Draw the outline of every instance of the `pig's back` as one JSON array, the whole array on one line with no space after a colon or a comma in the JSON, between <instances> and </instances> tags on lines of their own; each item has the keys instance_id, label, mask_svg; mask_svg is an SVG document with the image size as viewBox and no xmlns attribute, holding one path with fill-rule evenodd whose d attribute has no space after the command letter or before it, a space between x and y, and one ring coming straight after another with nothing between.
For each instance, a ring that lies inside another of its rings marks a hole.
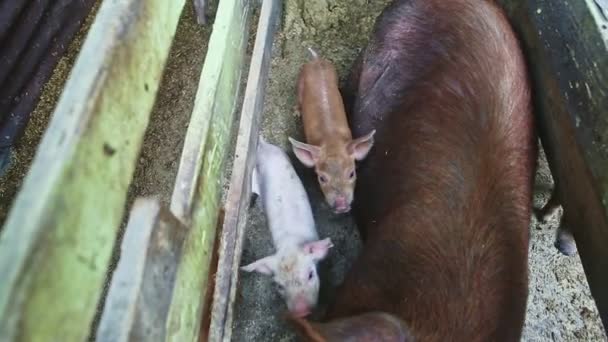
<instances>
[{"instance_id":1,"label":"pig's back","mask_svg":"<svg viewBox=\"0 0 608 342\"><path fill-rule=\"evenodd\" d=\"M338 86L338 76L335 68L333 64L327 60L319 58L303 65L298 78L298 100L302 115L306 139L309 144L317 145L321 145L332 139L341 139L347 141L351 139L351 134L344 109L343 101Z\"/></svg>"},{"instance_id":2,"label":"pig's back","mask_svg":"<svg viewBox=\"0 0 608 342\"><path fill-rule=\"evenodd\" d=\"M267 143L261 139L258 145L258 150L256 164L261 197L270 230L277 247L283 244L297 244L317 239L311 207L305 190L286 153L280 147Z\"/></svg>"},{"instance_id":3,"label":"pig's back","mask_svg":"<svg viewBox=\"0 0 608 342\"><path fill-rule=\"evenodd\" d=\"M394 313L405 320L420 340L515 341L521 335L527 295L527 250L535 148L529 90L523 59L516 40L505 19L489 0L410 0L395 1L376 27L377 36L362 69L352 120L355 135L375 127L377 131L375 146L360 170L354 211L359 225L367 237L363 253L348 276L332 313L335 317L366 311L382 310Z\"/></svg>"}]
</instances>

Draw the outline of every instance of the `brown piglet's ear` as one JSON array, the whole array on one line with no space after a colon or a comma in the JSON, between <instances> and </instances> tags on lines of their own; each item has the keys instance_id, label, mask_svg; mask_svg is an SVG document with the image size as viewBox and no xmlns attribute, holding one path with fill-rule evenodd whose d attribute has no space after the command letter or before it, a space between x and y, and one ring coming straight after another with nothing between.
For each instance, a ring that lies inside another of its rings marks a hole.
<instances>
[{"instance_id":1,"label":"brown piglet's ear","mask_svg":"<svg viewBox=\"0 0 608 342\"><path fill-rule=\"evenodd\" d=\"M309 167L313 167L317 162L319 157L320 151L320 147L300 142L290 137L289 136L289 140L292 146L293 151L296 156L305 166Z\"/></svg>"},{"instance_id":2,"label":"brown piglet's ear","mask_svg":"<svg viewBox=\"0 0 608 342\"><path fill-rule=\"evenodd\" d=\"M376 130L374 129L369 133L363 136L353 140L349 143L347 147L348 151L356 160L360 161L364 159L368 154L372 147L374 143L374 137Z\"/></svg>"}]
</instances>

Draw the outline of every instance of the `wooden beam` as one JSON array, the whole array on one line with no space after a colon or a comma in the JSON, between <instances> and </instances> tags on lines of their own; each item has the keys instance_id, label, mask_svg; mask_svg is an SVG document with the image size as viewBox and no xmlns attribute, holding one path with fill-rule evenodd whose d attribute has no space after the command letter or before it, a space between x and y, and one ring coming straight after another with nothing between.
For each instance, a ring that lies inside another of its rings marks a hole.
<instances>
[{"instance_id":1,"label":"wooden beam","mask_svg":"<svg viewBox=\"0 0 608 342\"><path fill-rule=\"evenodd\" d=\"M600 7L604 0L564 1L540 0L518 1L502 0L514 26L519 33L527 56L534 82L539 132L564 210L562 222L572 229L591 291L597 305L605 329L608 328L608 117L608 47L608 13Z\"/></svg>"},{"instance_id":2,"label":"wooden beam","mask_svg":"<svg viewBox=\"0 0 608 342\"><path fill-rule=\"evenodd\" d=\"M266 84L268 77L274 35L280 18L281 2L277 0L264 0L262 6L243 104L229 191L225 208L225 214L220 245L219 257L211 318L210 331L208 341L231 341L231 336L234 304L238 281L242 244L251 193L250 181L252 169L255 162L255 153L257 146L260 120L262 115Z\"/></svg>"},{"instance_id":3,"label":"wooden beam","mask_svg":"<svg viewBox=\"0 0 608 342\"><path fill-rule=\"evenodd\" d=\"M250 0L223 0L220 1L201 76L193 110L185 141L171 203L171 211L181 220L190 226L177 276L168 324L168 340L178 342L196 341L199 334L208 278L213 245L215 238L225 162L233 130L238 99L240 90L241 76L245 63L245 54L249 33Z\"/></svg>"},{"instance_id":4,"label":"wooden beam","mask_svg":"<svg viewBox=\"0 0 608 342\"><path fill-rule=\"evenodd\" d=\"M157 199L136 199L131 213L121 248L121 258L114 274L95 341L102 342L147 341L163 341L166 337L166 321L177 270L187 229L166 209L162 207Z\"/></svg>"},{"instance_id":5,"label":"wooden beam","mask_svg":"<svg viewBox=\"0 0 608 342\"><path fill-rule=\"evenodd\" d=\"M86 339L102 288L118 228L122 219L127 189L131 179L163 69L185 0L125 0L103 2L80 53L28 175L9 215L0 240L0 341L82 341Z\"/></svg>"}]
</instances>

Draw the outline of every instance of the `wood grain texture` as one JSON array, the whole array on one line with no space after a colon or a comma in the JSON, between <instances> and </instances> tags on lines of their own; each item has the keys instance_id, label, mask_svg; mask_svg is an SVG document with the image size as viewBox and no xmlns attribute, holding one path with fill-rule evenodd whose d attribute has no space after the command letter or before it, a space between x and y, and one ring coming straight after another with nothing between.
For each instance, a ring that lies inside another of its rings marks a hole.
<instances>
[{"instance_id":1,"label":"wood grain texture","mask_svg":"<svg viewBox=\"0 0 608 342\"><path fill-rule=\"evenodd\" d=\"M177 270L186 231L186 227L155 199L140 198L135 201L121 246L121 259L114 274L97 335L96 342L144 341L163 341L166 337L166 321Z\"/></svg>"},{"instance_id":2,"label":"wood grain texture","mask_svg":"<svg viewBox=\"0 0 608 342\"><path fill-rule=\"evenodd\" d=\"M281 10L281 3L276 0L265 0L262 5L250 67L241 116L229 191L225 208L224 223L221 234L218 268L212 306L209 341L230 341L231 337L234 305L238 281L243 238L251 194L250 178L255 160L255 152L257 147L259 128L262 112L271 56L273 40L277 28Z\"/></svg>"},{"instance_id":3,"label":"wood grain texture","mask_svg":"<svg viewBox=\"0 0 608 342\"><path fill-rule=\"evenodd\" d=\"M82 341L87 337L102 288L115 239L123 215L127 189L130 182L163 69L185 0L126 0L103 2L80 53L28 175L9 215L0 240L0 341Z\"/></svg>"},{"instance_id":4,"label":"wood grain texture","mask_svg":"<svg viewBox=\"0 0 608 342\"><path fill-rule=\"evenodd\" d=\"M179 266L168 323L168 340L178 342L196 341L200 332L202 314L206 305L205 298L211 260L213 244L215 239L225 162L228 154L228 149L233 131L240 91L241 75L244 69L246 47L249 34L250 0L222 0L219 4L212 32L186 137L171 202L171 211L190 227L185 243L181 262Z\"/></svg>"},{"instance_id":5,"label":"wood grain texture","mask_svg":"<svg viewBox=\"0 0 608 342\"><path fill-rule=\"evenodd\" d=\"M502 0L503 4L522 40L534 82L539 132L556 185L556 189L564 210L562 222L572 229L592 294L598 307L604 328L608 328L608 229L608 87L608 20L602 6L603 0L567 1L534 0L524 1L514 1Z\"/></svg>"}]
</instances>

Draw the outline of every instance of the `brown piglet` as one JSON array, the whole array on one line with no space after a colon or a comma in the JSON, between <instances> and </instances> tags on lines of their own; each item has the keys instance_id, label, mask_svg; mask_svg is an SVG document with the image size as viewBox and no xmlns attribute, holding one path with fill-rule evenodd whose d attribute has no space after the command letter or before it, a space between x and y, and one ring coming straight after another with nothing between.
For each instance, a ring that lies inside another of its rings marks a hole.
<instances>
[{"instance_id":1,"label":"brown piglet","mask_svg":"<svg viewBox=\"0 0 608 342\"><path fill-rule=\"evenodd\" d=\"M309 48L311 57L310 61L304 64L300 72L297 86L298 98L298 106L303 122L307 144L289 137L295 156L307 167L314 167L320 187L327 203L335 213L345 213L349 211L352 203L356 178L355 161L362 161L372 148L375 131L371 131L358 138L353 140L347 120L341 95L338 88L338 76L334 65L329 61L320 57L313 49Z\"/></svg>"},{"instance_id":2,"label":"brown piglet","mask_svg":"<svg viewBox=\"0 0 608 342\"><path fill-rule=\"evenodd\" d=\"M537 145L527 70L519 44L503 12L492 0L394 0L377 20L368 46L359 58L343 91L353 135L376 129L374 148L360 166L352 212L364 238L364 248L338 288L322 324L296 318L297 329L310 341L379 341L388 342L407 341L430 342L457 341L480 342L491 341L518 342L521 338L528 292L528 245Z\"/></svg>"}]
</instances>

